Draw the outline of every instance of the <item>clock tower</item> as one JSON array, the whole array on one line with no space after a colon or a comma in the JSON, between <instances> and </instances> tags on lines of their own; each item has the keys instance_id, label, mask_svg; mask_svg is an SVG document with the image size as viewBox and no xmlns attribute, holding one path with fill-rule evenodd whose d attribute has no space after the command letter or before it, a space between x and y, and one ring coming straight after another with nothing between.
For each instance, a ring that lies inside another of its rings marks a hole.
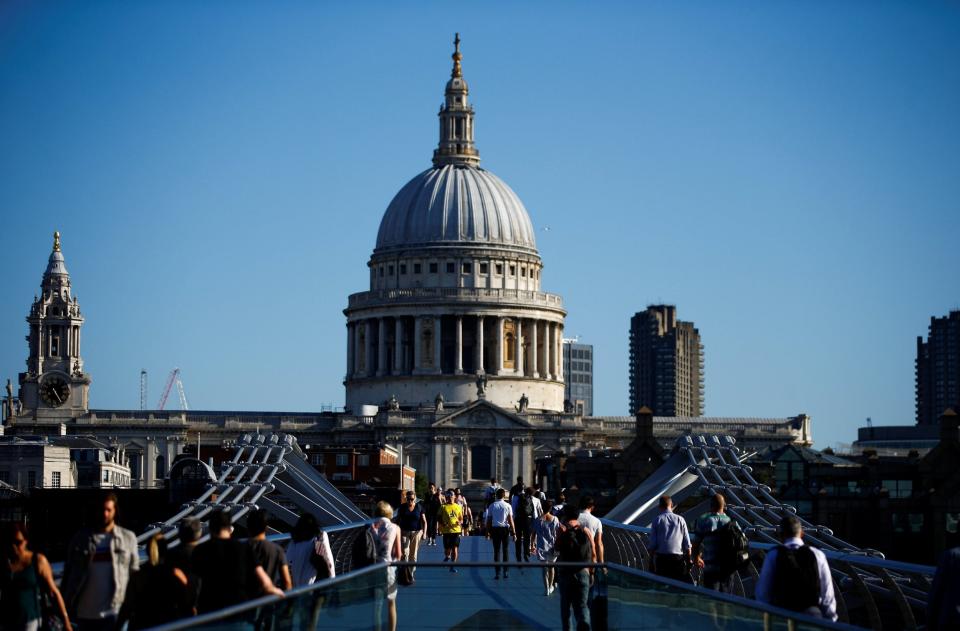
<instances>
[{"instance_id":1,"label":"clock tower","mask_svg":"<svg viewBox=\"0 0 960 631\"><path fill-rule=\"evenodd\" d=\"M35 298L26 319L29 325L27 371L19 375L19 399L22 407L17 416L58 422L87 413L89 406L88 394L91 379L83 370L83 361L80 354L81 328L83 321L77 299L71 292L71 281L61 249L60 232L55 232L53 247L42 279L40 296Z\"/></svg>"}]
</instances>

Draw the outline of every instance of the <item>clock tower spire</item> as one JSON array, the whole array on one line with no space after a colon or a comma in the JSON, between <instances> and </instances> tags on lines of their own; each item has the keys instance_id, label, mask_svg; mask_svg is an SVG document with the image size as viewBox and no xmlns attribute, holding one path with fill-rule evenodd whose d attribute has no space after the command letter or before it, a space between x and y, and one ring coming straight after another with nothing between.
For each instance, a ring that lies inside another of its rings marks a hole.
<instances>
[{"instance_id":1,"label":"clock tower spire","mask_svg":"<svg viewBox=\"0 0 960 631\"><path fill-rule=\"evenodd\" d=\"M26 320L29 324L27 371L19 375L21 411L18 415L59 421L85 413L89 407L88 395L90 378L83 370L83 361L80 353L81 329L84 320L76 297L72 293L71 281L61 247L60 233L55 231L52 250L41 282L40 295L35 297Z\"/></svg>"}]
</instances>

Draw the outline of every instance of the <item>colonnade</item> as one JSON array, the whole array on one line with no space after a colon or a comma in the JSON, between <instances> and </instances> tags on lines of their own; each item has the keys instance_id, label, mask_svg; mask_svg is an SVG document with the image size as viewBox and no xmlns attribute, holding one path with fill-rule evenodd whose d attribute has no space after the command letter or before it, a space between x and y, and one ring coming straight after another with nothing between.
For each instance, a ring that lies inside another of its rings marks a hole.
<instances>
[{"instance_id":1,"label":"colonnade","mask_svg":"<svg viewBox=\"0 0 960 631\"><path fill-rule=\"evenodd\" d=\"M356 378L410 375L472 374L481 372L492 375L509 375L563 381L562 343L563 323L537 318L522 318L493 315L458 315L397 316L356 319L347 323L347 379Z\"/></svg>"}]
</instances>

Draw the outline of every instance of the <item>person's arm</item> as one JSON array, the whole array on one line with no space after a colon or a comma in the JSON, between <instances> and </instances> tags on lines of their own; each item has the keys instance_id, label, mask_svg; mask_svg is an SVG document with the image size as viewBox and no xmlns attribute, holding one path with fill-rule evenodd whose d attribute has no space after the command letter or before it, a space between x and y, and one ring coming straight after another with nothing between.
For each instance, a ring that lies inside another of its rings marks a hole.
<instances>
[{"instance_id":1,"label":"person's arm","mask_svg":"<svg viewBox=\"0 0 960 631\"><path fill-rule=\"evenodd\" d=\"M427 533L428 524L427 523L425 512L424 510L421 510L420 515L421 533L423 537L426 537Z\"/></svg>"},{"instance_id":2,"label":"person's arm","mask_svg":"<svg viewBox=\"0 0 960 631\"><path fill-rule=\"evenodd\" d=\"M283 585L282 589L285 591L292 589L292 578L289 564L284 553L281 550L281 581Z\"/></svg>"},{"instance_id":3,"label":"person's arm","mask_svg":"<svg viewBox=\"0 0 960 631\"><path fill-rule=\"evenodd\" d=\"M648 536L650 543L649 550L652 557L656 552L658 545L659 538L658 537L658 519L655 518L651 526L651 530Z\"/></svg>"},{"instance_id":4,"label":"person's arm","mask_svg":"<svg viewBox=\"0 0 960 631\"><path fill-rule=\"evenodd\" d=\"M507 518L508 520L511 536L516 541L516 530L512 514L508 514Z\"/></svg>"},{"instance_id":5,"label":"person's arm","mask_svg":"<svg viewBox=\"0 0 960 631\"><path fill-rule=\"evenodd\" d=\"M45 583L47 591L54 597L60 615L65 624L66 631L72 631L72 627L66 609L66 605L53 577L52 569L48 561L44 555L36 553L37 559L37 570L41 579Z\"/></svg>"},{"instance_id":6,"label":"person's arm","mask_svg":"<svg viewBox=\"0 0 960 631\"><path fill-rule=\"evenodd\" d=\"M485 530L485 535L487 539L491 539L492 521L492 517L489 507L486 511Z\"/></svg>"},{"instance_id":7,"label":"person's arm","mask_svg":"<svg viewBox=\"0 0 960 631\"><path fill-rule=\"evenodd\" d=\"M139 570L139 563L140 565L138 547L135 534L131 531L127 531L131 546L132 549L130 555L129 572L131 576Z\"/></svg>"},{"instance_id":8,"label":"person's arm","mask_svg":"<svg viewBox=\"0 0 960 631\"><path fill-rule=\"evenodd\" d=\"M402 555L401 543L401 539L400 532L398 527L395 534L393 545L393 552L391 556L392 559L397 560L401 559Z\"/></svg>"},{"instance_id":9,"label":"person's arm","mask_svg":"<svg viewBox=\"0 0 960 631\"><path fill-rule=\"evenodd\" d=\"M756 600L769 604L771 601L771 584L775 567L777 550L774 548L767 552L755 588L755 596Z\"/></svg>"},{"instance_id":10,"label":"person's arm","mask_svg":"<svg viewBox=\"0 0 960 631\"><path fill-rule=\"evenodd\" d=\"M682 534L681 549L686 559L689 561L691 549L691 543L688 528L685 519L680 519L680 529Z\"/></svg>"},{"instance_id":11,"label":"person's arm","mask_svg":"<svg viewBox=\"0 0 960 631\"><path fill-rule=\"evenodd\" d=\"M837 621L838 617L836 610L836 602L831 572L825 556L820 550L813 550L817 561L820 586L820 601L819 605L822 615L827 619L833 621Z\"/></svg>"},{"instance_id":12,"label":"person's arm","mask_svg":"<svg viewBox=\"0 0 960 631\"><path fill-rule=\"evenodd\" d=\"M260 585L261 589L264 594L283 596L284 592L275 586L261 565L257 565L255 568L255 573Z\"/></svg>"},{"instance_id":13,"label":"person's arm","mask_svg":"<svg viewBox=\"0 0 960 631\"><path fill-rule=\"evenodd\" d=\"M605 556L604 552L602 532L602 526L600 526L597 531L594 537L595 543L597 563L603 564Z\"/></svg>"},{"instance_id":14,"label":"person's arm","mask_svg":"<svg viewBox=\"0 0 960 631\"><path fill-rule=\"evenodd\" d=\"M322 556L323 556L329 571L329 578L333 578L335 575L335 562L333 556L329 538L326 532L321 531L319 535L322 539Z\"/></svg>"}]
</instances>

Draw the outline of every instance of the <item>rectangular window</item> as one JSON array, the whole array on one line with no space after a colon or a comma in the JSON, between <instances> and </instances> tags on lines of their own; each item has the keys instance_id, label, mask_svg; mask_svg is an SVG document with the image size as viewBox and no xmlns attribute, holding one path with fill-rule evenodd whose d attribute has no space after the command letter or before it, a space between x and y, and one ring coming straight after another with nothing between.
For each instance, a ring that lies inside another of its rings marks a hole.
<instances>
[{"instance_id":1,"label":"rectangular window","mask_svg":"<svg viewBox=\"0 0 960 631\"><path fill-rule=\"evenodd\" d=\"M51 486L54 488L61 488L61 472L57 471L53 471L51 479Z\"/></svg>"},{"instance_id":2,"label":"rectangular window","mask_svg":"<svg viewBox=\"0 0 960 631\"><path fill-rule=\"evenodd\" d=\"M103 472L103 482L109 482L109 471L105 470Z\"/></svg>"},{"instance_id":3,"label":"rectangular window","mask_svg":"<svg viewBox=\"0 0 960 631\"><path fill-rule=\"evenodd\" d=\"M455 263L451 262L447 262L446 267L446 272L449 273L455 273Z\"/></svg>"},{"instance_id":4,"label":"rectangular window","mask_svg":"<svg viewBox=\"0 0 960 631\"><path fill-rule=\"evenodd\" d=\"M510 265L509 268L509 275L511 276L515 276L516 274L516 266L514 265Z\"/></svg>"},{"instance_id":5,"label":"rectangular window","mask_svg":"<svg viewBox=\"0 0 960 631\"><path fill-rule=\"evenodd\" d=\"M389 276L393 276L394 274L394 267L393 265L389 265L388 268L388 274Z\"/></svg>"},{"instance_id":6,"label":"rectangular window","mask_svg":"<svg viewBox=\"0 0 960 631\"><path fill-rule=\"evenodd\" d=\"M463 263L462 266L462 273L467 274L468 274L472 273L472 264L470 263Z\"/></svg>"},{"instance_id":7,"label":"rectangular window","mask_svg":"<svg viewBox=\"0 0 960 631\"><path fill-rule=\"evenodd\" d=\"M383 266L380 266L379 269L379 275L381 278L384 277L384 270Z\"/></svg>"},{"instance_id":8,"label":"rectangular window","mask_svg":"<svg viewBox=\"0 0 960 631\"><path fill-rule=\"evenodd\" d=\"M358 456L358 466L363 467L368 467L370 462L370 456L367 454L363 454Z\"/></svg>"},{"instance_id":9,"label":"rectangular window","mask_svg":"<svg viewBox=\"0 0 960 631\"><path fill-rule=\"evenodd\" d=\"M527 274L525 273L527 272L526 268L521 268L521 277L523 277L525 278Z\"/></svg>"},{"instance_id":10,"label":"rectangular window","mask_svg":"<svg viewBox=\"0 0 960 631\"><path fill-rule=\"evenodd\" d=\"M414 263L413 270L415 275L416 274L421 274L422 272L422 265L419 263Z\"/></svg>"},{"instance_id":11,"label":"rectangular window","mask_svg":"<svg viewBox=\"0 0 960 631\"><path fill-rule=\"evenodd\" d=\"M28 471L28 488L32 488L36 486L36 471Z\"/></svg>"},{"instance_id":12,"label":"rectangular window","mask_svg":"<svg viewBox=\"0 0 960 631\"><path fill-rule=\"evenodd\" d=\"M348 466L349 458L348 454L336 454L336 466Z\"/></svg>"},{"instance_id":13,"label":"rectangular window","mask_svg":"<svg viewBox=\"0 0 960 631\"><path fill-rule=\"evenodd\" d=\"M489 264L484 262L479 264L479 270L481 274L488 274L489 272Z\"/></svg>"},{"instance_id":14,"label":"rectangular window","mask_svg":"<svg viewBox=\"0 0 960 631\"><path fill-rule=\"evenodd\" d=\"M399 268L401 276L402 275L406 275L407 272L407 268L406 264L400 264Z\"/></svg>"},{"instance_id":15,"label":"rectangular window","mask_svg":"<svg viewBox=\"0 0 960 631\"><path fill-rule=\"evenodd\" d=\"M311 465L318 466L323 464L323 458L322 454L311 454Z\"/></svg>"},{"instance_id":16,"label":"rectangular window","mask_svg":"<svg viewBox=\"0 0 960 631\"><path fill-rule=\"evenodd\" d=\"M438 273L438 264L432 261L429 265L429 273L434 274Z\"/></svg>"},{"instance_id":17,"label":"rectangular window","mask_svg":"<svg viewBox=\"0 0 960 631\"><path fill-rule=\"evenodd\" d=\"M498 275L502 275L503 273L503 264L501 263L497 263L495 268L497 276Z\"/></svg>"}]
</instances>

